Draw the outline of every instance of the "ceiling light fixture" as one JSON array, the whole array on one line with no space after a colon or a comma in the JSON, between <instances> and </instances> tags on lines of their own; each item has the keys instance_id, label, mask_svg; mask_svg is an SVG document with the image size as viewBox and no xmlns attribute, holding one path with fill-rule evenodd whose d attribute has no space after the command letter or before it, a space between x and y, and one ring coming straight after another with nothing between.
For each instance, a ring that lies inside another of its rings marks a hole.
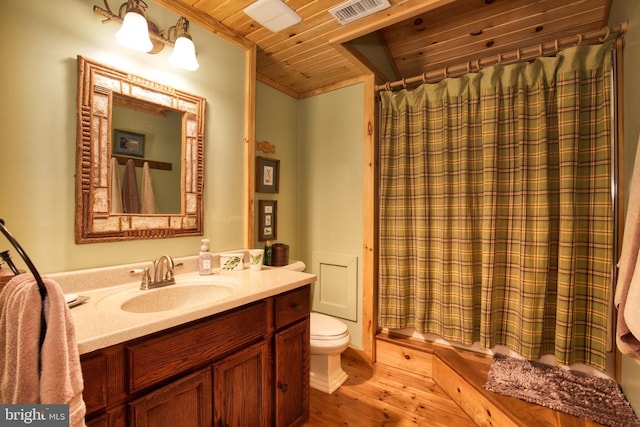
<instances>
[{"instance_id":1,"label":"ceiling light fixture","mask_svg":"<svg viewBox=\"0 0 640 427\"><path fill-rule=\"evenodd\" d=\"M173 51L168 61L172 66L187 69L185 70L193 71L197 70L199 66L196 56L195 47L191 37L188 32L189 21L182 17L178 21L176 25L168 30L168 36L171 40L173 30L173 38L175 41Z\"/></svg>"},{"instance_id":2,"label":"ceiling light fixture","mask_svg":"<svg viewBox=\"0 0 640 427\"><path fill-rule=\"evenodd\" d=\"M116 39L121 45L143 52L150 52L153 47L149 34L148 24L143 12L147 7L146 3L140 0L130 0L122 6L126 6L126 12L120 29L116 34Z\"/></svg>"},{"instance_id":3,"label":"ceiling light fixture","mask_svg":"<svg viewBox=\"0 0 640 427\"><path fill-rule=\"evenodd\" d=\"M300 22L302 19L297 13L280 0L259 0L243 9L244 13L272 32L278 32L290 27Z\"/></svg>"},{"instance_id":4,"label":"ceiling light fixture","mask_svg":"<svg viewBox=\"0 0 640 427\"><path fill-rule=\"evenodd\" d=\"M180 17L175 25L169 28L166 32L159 30L156 24L146 18L144 12L148 7L144 0L129 0L118 8L118 14L113 13L108 4L108 0L104 0L105 8L93 5L94 12L106 18L102 23L113 22L121 23L122 27L115 36L118 42L123 45L139 51L151 53L159 53L166 44L174 48L169 60L170 65L191 71L199 68L194 44L188 31L189 22L185 17Z\"/></svg>"}]
</instances>

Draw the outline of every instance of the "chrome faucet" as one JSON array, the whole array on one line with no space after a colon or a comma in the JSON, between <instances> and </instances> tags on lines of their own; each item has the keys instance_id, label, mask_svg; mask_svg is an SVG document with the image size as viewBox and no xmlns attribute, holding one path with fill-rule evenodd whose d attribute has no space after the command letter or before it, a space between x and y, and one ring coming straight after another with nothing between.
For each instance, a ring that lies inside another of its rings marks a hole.
<instances>
[{"instance_id":1,"label":"chrome faucet","mask_svg":"<svg viewBox=\"0 0 640 427\"><path fill-rule=\"evenodd\" d=\"M173 270L175 266L173 259L168 255L163 255L157 260L153 262L154 270L154 283L158 284L166 282L167 285L174 284L175 282L173 275ZM166 265L166 269L163 274L163 266Z\"/></svg>"},{"instance_id":2,"label":"chrome faucet","mask_svg":"<svg viewBox=\"0 0 640 427\"><path fill-rule=\"evenodd\" d=\"M170 285L175 284L174 272L174 268L183 264L175 264L172 258L168 255L164 255L153 262L153 279L148 267L141 270L131 270L131 273L142 273L143 275L140 287L143 290L147 290Z\"/></svg>"}]
</instances>

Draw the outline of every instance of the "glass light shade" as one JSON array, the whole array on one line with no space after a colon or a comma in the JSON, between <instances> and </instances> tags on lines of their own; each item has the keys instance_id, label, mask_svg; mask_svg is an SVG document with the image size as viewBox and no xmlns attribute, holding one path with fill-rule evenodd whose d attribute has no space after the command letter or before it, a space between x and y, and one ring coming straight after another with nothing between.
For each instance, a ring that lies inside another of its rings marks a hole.
<instances>
[{"instance_id":1,"label":"glass light shade","mask_svg":"<svg viewBox=\"0 0 640 427\"><path fill-rule=\"evenodd\" d=\"M143 15L135 11L128 11L125 16L121 27L116 36L117 41L122 45L142 52L148 52L152 50L153 45L150 39L149 34L148 24Z\"/></svg>"},{"instance_id":2,"label":"glass light shade","mask_svg":"<svg viewBox=\"0 0 640 427\"><path fill-rule=\"evenodd\" d=\"M195 47L191 39L185 36L179 36L176 41L171 55L168 61L172 66L190 71L195 71L200 67L196 57Z\"/></svg>"}]
</instances>

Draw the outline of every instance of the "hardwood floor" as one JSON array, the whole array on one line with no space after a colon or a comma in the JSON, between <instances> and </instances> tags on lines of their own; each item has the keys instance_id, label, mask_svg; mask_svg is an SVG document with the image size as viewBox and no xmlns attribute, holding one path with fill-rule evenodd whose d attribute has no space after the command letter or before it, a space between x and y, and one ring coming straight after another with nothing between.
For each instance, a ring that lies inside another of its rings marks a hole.
<instances>
[{"instance_id":1,"label":"hardwood floor","mask_svg":"<svg viewBox=\"0 0 640 427\"><path fill-rule=\"evenodd\" d=\"M485 426L514 427L596 427L600 424L527 402L486 391L483 387L489 368L490 357L476 353L458 350L404 337L391 337L385 334L377 335L378 362L372 366L359 358L359 354L348 349L342 355L342 367L350 377L332 396L313 389L310 393L310 420L303 426L414 426L447 427Z\"/></svg>"},{"instance_id":2,"label":"hardwood floor","mask_svg":"<svg viewBox=\"0 0 640 427\"><path fill-rule=\"evenodd\" d=\"M371 366L365 362L342 354L342 367L349 376L348 380L335 392L331 395L312 389L310 397L310 419L304 426L403 426L464 427L476 425L448 396L433 380L384 365L378 364Z\"/></svg>"}]
</instances>

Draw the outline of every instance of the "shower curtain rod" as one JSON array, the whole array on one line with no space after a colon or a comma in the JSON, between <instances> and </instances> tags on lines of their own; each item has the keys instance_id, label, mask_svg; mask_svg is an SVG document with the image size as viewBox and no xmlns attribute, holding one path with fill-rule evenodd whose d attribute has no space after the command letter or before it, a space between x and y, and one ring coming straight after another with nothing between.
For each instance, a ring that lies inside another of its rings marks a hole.
<instances>
[{"instance_id":1,"label":"shower curtain rod","mask_svg":"<svg viewBox=\"0 0 640 427\"><path fill-rule=\"evenodd\" d=\"M627 19L616 27L604 27L599 30L542 43L536 45L478 59L462 64L455 65L437 70L426 72L420 75L374 86L377 92L385 90L389 91L400 88L405 88L411 85L426 83L435 83L445 78L461 76L466 73L479 71L485 67L500 64L510 64L534 59L550 53L557 54L561 49L577 45L603 43L613 34L619 37L627 31L629 25Z\"/></svg>"}]
</instances>

